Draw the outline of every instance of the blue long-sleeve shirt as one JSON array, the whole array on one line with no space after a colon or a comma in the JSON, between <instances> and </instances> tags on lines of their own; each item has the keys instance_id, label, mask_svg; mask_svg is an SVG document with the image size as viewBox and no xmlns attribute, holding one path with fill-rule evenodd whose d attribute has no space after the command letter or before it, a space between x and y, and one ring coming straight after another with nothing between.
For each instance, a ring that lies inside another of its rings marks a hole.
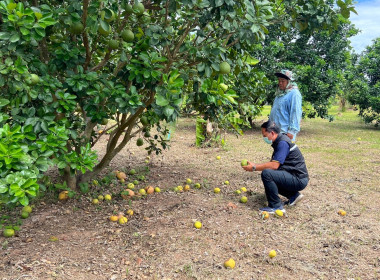
<instances>
[{"instance_id":1,"label":"blue long-sleeve shirt","mask_svg":"<svg viewBox=\"0 0 380 280\"><path fill-rule=\"evenodd\" d=\"M277 124L281 129L282 133L289 133L295 136L291 140L295 141L296 136L300 129L300 124L302 116L302 97L298 89L292 89L286 94L281 96L277 96L274 101L270 114L269 119Z\"/></svg>"}]
</instances>

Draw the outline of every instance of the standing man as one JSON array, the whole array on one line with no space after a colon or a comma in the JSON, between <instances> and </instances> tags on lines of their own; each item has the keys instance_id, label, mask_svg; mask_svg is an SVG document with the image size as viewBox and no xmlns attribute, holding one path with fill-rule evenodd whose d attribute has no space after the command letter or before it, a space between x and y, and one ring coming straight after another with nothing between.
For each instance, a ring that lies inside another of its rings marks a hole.
<instances>
[{"instance_id":1,"label":"standing man","mask_svg":"<svg viewBox=\"0 0 380 280\"><path fill-rule=\"evenodd\" d=\"M259 164L252 163L248 161L248 165L242 166L245 171L262 171L261 176L263 182L268 203L268 207L261 208L258 210L273 213L277 210L285 211L279 195L280 194L288 198L288 202L284 203L293 206L303 199L303 195L299 191L303 190L307 185L309 180L308 173L303 155L296 144L292 143L288 136L282 134L280 129L273 121L268 121L262 124L261 128L263 139L266 143L271 144L274 150L270 162Z\"/></svg>"},{"instance_id":2,"label":"standing man","mask_svg":"<svg viewBox=\"0 0 380 280\"><path fill-rule=\"evenodd\" d=\"M281 133L285 134L295 143L297 133L300 131L300 125L302 114L302 97L297 85L293 80L293 73L288 70L280 70L282 71L274 74L278 77L278 87L276 91L276 96L270 113L269 120L273 121L281 128Z\"/></svg>"}]
</instances>

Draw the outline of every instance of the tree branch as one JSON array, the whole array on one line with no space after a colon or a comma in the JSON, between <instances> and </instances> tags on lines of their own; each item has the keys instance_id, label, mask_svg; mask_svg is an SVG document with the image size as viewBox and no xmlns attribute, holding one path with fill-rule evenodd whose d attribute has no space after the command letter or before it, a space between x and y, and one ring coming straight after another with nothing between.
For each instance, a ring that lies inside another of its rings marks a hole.
<instances>
[{"instance_id":1,"label":"tree branch","mask_svg":"<svg viewBox=\"0 0 380 280\"><path fill-rule=\"evenodd\" d=\"M105 56L101 62L97 65L90 69L92 70L89 71L96 71L100 69L107 63L110 58L110 51L107 51L107 52Z\"/></svg>"},{"instance_id":2,"label":"tree branch","mask_svg":"<svg viewBox=\"0 0 380 280\"><path fill-rule=\"evenodd\" d=\"M83 3L83 7L82 22L84 27L84 31L82 35L83 39L83 43L85 47L86 53L86 57L85 62L83 66L84 70L86 71L90 63L91 59L91 53L89 45L88 35L86 29L86 23L88 12L88 10L89 0L84 0Z\"/></svg>"}]
</instances>

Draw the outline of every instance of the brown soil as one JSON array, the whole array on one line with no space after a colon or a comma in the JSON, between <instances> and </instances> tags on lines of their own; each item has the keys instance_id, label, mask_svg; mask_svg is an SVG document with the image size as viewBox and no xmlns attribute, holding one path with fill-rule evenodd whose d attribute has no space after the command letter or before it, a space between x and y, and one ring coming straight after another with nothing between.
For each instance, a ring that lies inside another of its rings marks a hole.
<instances>
[{"instance_id":1,"label":"brown soil","mask_svg":"<svg viewBox=\"0 0 380 280\"><path fill-rule=\"evenodd\" d=\"M16 237L6 239L0 236L0 279L167 279L380 279L379 177L380 153L363 141L360 152L352 143L340 143L324 139L323 147L341 149L348 153L328 156L314 147L321 145L311 123L305 122L297 142L306 157L311 179L309 185L303 192L306 198L302 203L293 208L288 208L286 217L262 220L257 210L266 204L259 172L247 173L240 166L240 161L245 158L255 162L268 161L272 149L262 141L260 131L256 128L237 138L231 134L226 135L226 148L199 149L194 147L195 137L195 120L181 119L172 135L171 148L159 156L153 156L150 162L146 185L159 186L163 192L150 195L146 198L132 201L122 200L117 194L122 187L116 183L102 193L113 193L113 201L96 206L90 203L93 195L101 192L100 187L92 190L92 194L63 202L47 197L37 202L30 217L24 221ZM133 167L141 174L145 169L145 151L132 143L113 160L105 175L116 169L129 171ZM124 226L108 221L111 214L132 208L135 213ZM180 185L185 186L186 177L203 184L202 189L181 193L172 192L173 187ZM239 203L240 196L233 193L243 186L247 188L248 204ZM237 263L235 269L224 269L223 262L232 257ZM361 166L350 163L350 156L356 155L363 159ZM273 249L277 251L277 257L270 259L267 254ZM198 219L204 226L200 229L195 229L193 224ZM101 155L105 141L98 143L97 149ZM347 215L343 217L337 214L339 209L347 210ZM213 193L214 186L222 189L220 194ZM231 185L223 184L227 179ZM217 154L221 156L221 160L216 159Z\"/></svg>"}]
</instances>

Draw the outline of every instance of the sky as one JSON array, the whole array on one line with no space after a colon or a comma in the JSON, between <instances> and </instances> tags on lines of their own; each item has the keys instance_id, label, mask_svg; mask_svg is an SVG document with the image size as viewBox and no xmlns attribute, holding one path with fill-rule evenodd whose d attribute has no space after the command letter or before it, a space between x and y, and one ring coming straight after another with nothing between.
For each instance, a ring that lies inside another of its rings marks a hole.
<instances>
[{"instance_id":1,"label":"sky","mask_svg":"<svg viewBox=\"0 0 380 280\"><path fill-rule=\"evenodd\" d=\"M351 37L351 44L354 49L356 53L361 53L367 46L372 44L372 40L376 38L380 37L380 0L359 0L355 7L358 15L351 13L350 19L353 24L361 31L357 36Z\"/></svg>"}]
</instances>

